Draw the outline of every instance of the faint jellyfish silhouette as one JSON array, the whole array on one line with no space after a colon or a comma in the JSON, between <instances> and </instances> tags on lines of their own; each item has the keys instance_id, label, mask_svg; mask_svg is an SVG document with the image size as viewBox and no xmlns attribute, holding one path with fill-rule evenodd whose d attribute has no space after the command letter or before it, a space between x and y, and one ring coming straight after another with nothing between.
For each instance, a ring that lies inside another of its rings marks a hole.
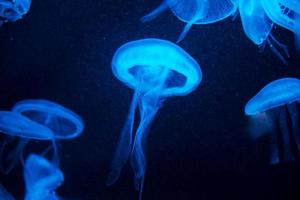
<instances>
[{"instance_id":1,"label":"faint jellyfish silhouette","mask_svg":"<svg viewBox=\"0 0 300 200\"><path fill-rule=\"evenodd\" d=\"M295 78L282 78L270 83L260 90L245 106L245 114L252 117L254 128L253 126L252 132L253 136L257 137L267 133L270 134L271 159L270 160L271 164L275 164L288 161L299 160L300 142L299 110L300 88L300 80Z\"/></svg>"},{"instance_id":2,"label":"faint jellyfish silhouette","mask_svg":"<svg viewBox=\"0 0 300 200\"><path fill-rule=\"evenodd\" d=\"M53 134L51 130L46 127L39 124L23 116L18 113L7 111L0 111L0 132L1 132L9 136L1 143L0 158L2 159L0 163L0 168L2 172L6 174L10 172L20 159L22 160L23 151L30 138L31 139L42 140L50 140L53 138ZM15 149L7 155L3 155L5 147L14 140L15 137L20 138L19 143ZM7 167L4 166L7 161Z\"/></svg>"},{"instance_id":3,"label":"faint jellyfish silhouette","mask_svg":"<svg viewBox=\"0 0 300 200\"><path fill-rule=\"evenodd\" d=\"M299 50L300 48L300 1L298 0L261 0L261 2L263 6L266 13L271 20L278 25L287 29L293 32L296 38L296 44Z\"/></svg>"},{"instance_id":4,"label":"faint jellyfish silhouette","mask_svg":"<svg viewBox=\"0 0 300 200\"><path fill-rule=\"evenodd\" d=\"M20 19L29 11L31 3L31 0L0 0L0 26L5 22L14 22Z\"/></svg>"},{"instance_id":5,"label":"faint jellyfish silhouette","mask_svg":"<svg viewBox=\"0 0 300 200\"><path fill-rule=\"evenodd\" d=\"M168 8L170 8L174 15L180 20L187 23L177 42L179 42L184 39L188 32L194 24L208 24L220 21L236 13L238 4L235 0L193 0L195 1L187 0L164 0L162 4L157 8L148 14L141 18L141 21L144 22L151 21L159 15Z\"/></svg>"},{"instance_id":6,"label":"faint jellyfish silhouette","mask_svg":"<svg viewBox=\"0 0 300 200\"><path fill-rule=\"evenodd\" d=\"M15 198L8 192L4 186L0 184L0 199L3 200L15 200Z\"/></svg>"},{"instance_id":7,"label":"faint jellyfish silhouette","mask_svg":"<svg viewBox=\"0 0 300 200\"><path fill-rule=\"evenodd\" d=\"M266 14L260 0L239 0L239 10L244 31L250 40L261 48L263 48L267 43L271 49L283 63L287 64L285 57L281 54L279 49L283 50L286 57L289 57L288 51L286 46L282 44L273 36L271 32L273 27L273 23Z\"/></svg>"},{"instance_id":8,"label":"faint jellyfish silhouette","mask_svg":"<svg viewBox=\"0 0 300 200\"><path fill-rule=\"evenodd\" d=\"M56 103L45 100L24 100L19 102L13 107L12 112L0 112L0 129L5 133L12 136L16 136L20 138L20 143L15 150L6 157L3 155L4 149L11 140L11 137L2 143L1 153L0 158L5 158L9 163L6 169L3 166L3 160L1 163L3 173L9 173L17 163L20 157L23 153L23 149L30 140L51 140L53 151L53 161L59 164L59 155L58 151L57 140L71 139L79 136L83 132L84 126L84 122L77 114L66 108ZM44 154L48 152L49 148L42 153Z\"/></svg>"},{"instance_id":9,"label":"faint jellyfish silhouette","mask_svg":"<svg viewBox=\"0 0 300 200\"><path fill-rule=\"evenodd\" d=\"M202 77L202 73L199 65L191 56L178 46L166 40L154 39L143 39L141 40L133 41L125 44L118 49L113 58L112 63L112 70L114 75L121 81L130 88L134 90L134 94L127 119L121 133L119 141L112 164L110 173L107 181L107 185L113 184L119 177L122 169L129 157L130 157L132 167L134 171L135 188L140 191L139 195L139 199L141 199L146 168L145 148L147 135L151 124L158 111L162 105L163 100L172 96L184 96L194 91L201 81ZM135 116L135 112L138 106L140 114L140 121L136 131L134 142L132 142L132 135Z\"/></svg>"},{"instance_id":10,"label":"faint jellyfish silhouette","mask_svg":"<svg viewBox=\"0 0 300 200\"><path fill-rule=\"evenodd\" d=\"M57 145L56 141L59 140L72 139L78 137L83 131L84 127L84 123L80 116L68 109L56 103L46 100L39 99L37 100L33 100L24 100L17 103L12 109L13 112L17 112L31 120L36 122L50 129L53 133L52 141L54 150L56 156L57 157L53 159L59 161L59 155L57 151Z\"/></svg>"},{"instance_id":11,"label":"faint jellyfish silhouette","mask_svg":"<svg viewBox=\"0 0 300 200\"><path fill-rule=\"evenodd\" d=\"M26 187L26 191L25 200L58 200L59 198L56 193L55 190L62 184L64 180L64 176L62 172L57 165L50 162L43 157L35 154L30 154L26 160L24 168L24 178Z\"/></svg>"}]
</instances>

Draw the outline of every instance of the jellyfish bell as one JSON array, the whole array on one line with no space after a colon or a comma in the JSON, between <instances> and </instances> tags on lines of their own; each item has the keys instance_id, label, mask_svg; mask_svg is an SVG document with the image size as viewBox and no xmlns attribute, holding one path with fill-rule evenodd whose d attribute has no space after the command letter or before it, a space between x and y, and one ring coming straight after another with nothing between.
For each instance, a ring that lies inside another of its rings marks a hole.
<instances>
[{"instance_id":1,"label":"jellyfish bell","mask_svg":"<svg viewBox=\"0 0 300 200\"><path fill-rule=\"evenodd\" d=\"M239 0L239 10L244 31L248 38L255 44L262 48L267 44L270 48L277 56L283 63L287 64L286 57L289 57L288 51L286 46L281 43L273 36L271 32L273 27L273 23L271 19L267 15L260 0L259 1L255 0Z\"/></svg>"},{"instance_id":2,"label":"jellyfish bell","mask_svg":"<svg viewBox=\"0 0 300 200\"><path fill-rule=\"evenodd\" d=\"M119 142L112 162L111 171L108 177L107 185L113 184L119 177L122 169L129 157L135 176L135 187L140 191L139 198L140 200L142 193L146 166L145 147L147 135L151 124L161 106L163 100L172 96L183 96L193 92L202 80L202 73L199 65L190 55L177 45L168 41L159 39L143 39L124 44L115 53L112 60L112 70L114 75L122 82L130 88L134 90L134 94L129 111L128 116L120 136ZM135 134L134 142L132 142L133 135L132 135L135 116L135 111L138 107L140 114L140 121Z\"/></svg>"},{"instance_id":3,"label":"jellyfish bell","mask_svg":"<svg viewBox=\"0 0 300 200\"><path fill-rule=\"evenodd\" d=\"M50 200L59 199L54 191L64 182L64 176L61 170L54 164L49 161L43 157L35 154L30 154L26 160L24 168L24 178L26 187L26 191L25 200L37 200L35 199L44 200Z\"/></svg>"},{"instance_id":4,"label":"jellyfish bell","mask_svg":"<svg viewBox=\"0 0 300 200\"><path fill-rule=\"evenodd\" d=\"M267 122L271 123L272 129L269 133L271 137L270 147L271 145L271 163L276 164L281 162L297 160L299 159L300 146L299 123L299 111L300 87L300 80L295 78L283 78L272 82L267 85L256 94L245 106L245 115L257 117L256 120L260 120L261 113L266 113L265 118Z\"/></svg>"},{"instance_id":5,"label":"jellyfish bell","mask_svg":"<svg viewBox=\"0 0 300 200\"><path fill-rule=\"evenodd\" d=\"M10 22L14 22L20 19L29 11L31 3L31 0L1 0L0 3L0 26L5 22L9 21Z\"/></svg>"},{"instance_id":6,"label":"jellyfish bell","mask_svg":"<svg viewBox=\"0 0 300 200\"><path fill-rule=\"evenodd\" d=\"M43 126L47 127L54 132L55 138L60 140L65 139L70 139L78 137L83 131L84 127L84 123L80 116L68 109L56 103L46 100L42 100L24 100L19 102L12 108L13 112L19 113L33 121L37 122Z\"/></svg>"}]
</instances>

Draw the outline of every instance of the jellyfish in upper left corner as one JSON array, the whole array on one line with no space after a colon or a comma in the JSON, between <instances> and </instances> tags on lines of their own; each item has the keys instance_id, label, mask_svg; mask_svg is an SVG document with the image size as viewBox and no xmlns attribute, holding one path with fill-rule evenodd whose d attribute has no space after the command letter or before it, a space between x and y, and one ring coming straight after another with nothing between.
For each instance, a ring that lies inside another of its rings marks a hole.
<instances>
[{"instance_id":1,"label":"jellyfish in upper left corner","mask_svg":"<svg viewBox=\"0 0 300 200\"><path fill-rule=\"evenodd\" d=\"M31 0L0 0L0 26L5 22L14 22L20 19L29 11L31 3Z\"/></svg>"},{"instance_id":2,"label":"jellyfish in upper left corner","mask_svg":"<svg viewBox=\"0 0 300 200\"><path fill-rule=\"evenodd\" d=\"M271 33L274 26L273 22L268 16L262 4L262 0L239 0L239 11L244 31L247 36L253 43L257 45L261 48L267 44L270 48L284 64L287 64L286 58L288 58L289 54L286 46L278 41Z\"/></svg>"},{"instance_id":3,"label":"jellyfish in upper left corner","mask_svg":"<svg viewBox=\"0 0 300 200\"><path fill-rule=\"evenodd\" d=\"M179 37L177 43L184 39L187 34L191 28L195 24L208 24L220 21L226 18L235 14L237 10L238 5L237 0L177 0L164 0L162 4L157 8L148 14L141 18L141 21L144 22L151 21L163 12L169 8L178 19L186 23L187 23L184 29Z\"/></svg>"},{"instance_id":4,"label":"jellyfish in upper left corner","mask_svg":"<svg viewBox=\"0 0 300 200\"><path fill-rule=\"evenodd\" d=\"M146 164L145 147L150 126L156 115L162 105L164 99L174 96L184 96L194 91L201 81L202 77L202 73L199 64L186 52L181 48L173 43L165 40L157 39L144 39L140 40L134 41L125 44L118 49L114 55L112 62L112 66L113 74L122 82L134 91L133 97L126 122L121 133L117 149L112 163L111 170L107 182L108 186L112 184L119 178L120 173L129 157L134 171L135 188L140 191L139 196L139 200L141 197L144 183L144 179L146 168ZM140 120L134 137L133 132L136 108L140 114Z\"/></svg>"},{"instance_id":5,"label":"jellyfish in upper left corner","mask_svg":"<svg viewBox=\"0 0 300 200\"><path fill-rule=\"evenodd\" d=\"M245 114L249 116L251 124L250 130L252 135L255 138L268 133L270 140L270 164L277 164L283 162L295 161L300 159L300 121L299 115L300 109L299 105L300 99L300 80L295 78L282 78L268 84L259 91L245 106Z\"/></svg>"},{"instance_id":6,"label":"jellyfish in upper left corner","mask_svg":"<svg viewBox=\"0 0 300 200\"><path fill-rule=\"evenodd\" d=\"M64 179L64 175L57 165L49 161L45 158L41 156L34 154L30 154L26 160L24 168L24 178L25 182L26 190L25 200L58 200L60 199L56 193L55 190L63 183Z\"/></svg>"}]
</instances>

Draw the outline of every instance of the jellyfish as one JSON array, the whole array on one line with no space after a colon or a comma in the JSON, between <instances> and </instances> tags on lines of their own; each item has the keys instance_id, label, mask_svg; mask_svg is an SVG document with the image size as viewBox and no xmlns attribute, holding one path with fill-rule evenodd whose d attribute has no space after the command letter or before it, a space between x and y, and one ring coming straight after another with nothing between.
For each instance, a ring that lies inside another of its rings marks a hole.
<instances>
[{"instance_id":1,"label":"jellyfish","mask_svg":"<svg viewBox=\"0 0 300 200\"><path fill-rule=\"evenodd\" d=\"M24 178L26 187L26 191L25 200L58 200L59 198L56 193L55 190L63 183L64 179L64 175L60 169L54 164L43 157L36 154L30 154L26 160L24 168Z\"/></svg>"},{"instance_id":2,"label":"jellyfish","mask_svg":"<svg viewBox=\"0 0 300 200\"><path fill-rule=\"evenodd\" d=\"M18 113L7 111L0 111L0 132L7 134L8 138L2 142L1 147L0 156L1 160L4 156L6 158L0 162L0 166L2 172L6 174L10 172L17 163L23 154L23 150L30 138L31 139L46 140L50 140L53 136L52 131L48 128L37 123ZM12 142L15 137L23 138L12 152L7 155L3 155L4 149L6 145ZM9 163L7 167L4 167L5 160Z\"/></svg>"},{"instance_id":3,"label":"jellyfish","mask_svg":"<svg viewBox=\"0 0 300 200\"><path fill-rule=\"evenodd\" d=\"M194 91L201 81L202 77L202 73L199 65L191 56L178 46L168 41L159 39L142 39L127 43L120 47L113 56L112 63L112 70L117 79L118 79L130 88L134 90L133 98L129 110L128 116L123 128L111 167L111 170L107 180L107 185L112 185L119 177L121 171L129 157L134 173L134 179L135 187L139 191L139 198L141 200L147 161L145 154L145 148L150 127L154 119L164 100L169 97L176 96L184 96ZM138 109L140 114L140 120L133 139L133 131L136 109Z\"/></svg>"},{"instance_id":4,"label":"jellyfish","mask_svg":"<svg viewBox=\"0 0 300 200\"><path fill-rule=\"evenodd\" d=\"M0 184L0 199L3 200L15 200L15 198L8 192L4 186Z\"/></svg>"},{"instance_id":5,"label":"jellyfish","mask_svg":"<svg viewBox=\"0 0 300 200\"><path fill-rule=\"evenodd\" d=\"M281 43L273 36L271 32L273 27L273 23L266 13L262 5L261 0L239 0L239 9L242 23L244 31L249 39L255 44L262 48L264 47L267 42L270 48L277 56L283 63L287 64L286 58L280 53L280 50L283 50L284 54L289 58L289 54L286 46Z\"/></svg>"},{"instance_id":6,"label":"jellyfish","mask_svg":"<svg viewBox=\"0 0 300 200\"><path fill-rule=\"evenodd\" d=\"M40 131L38 128L34 133L36 135L32 135L32 133L25 132L24 133L22 129L18 129L19 120L14 120L14 124L9 124L7 121L3 122L4 126L10 127L7 130L1 131L9 135L18 136L22 145L19 145L15 154L21 151L22 153L25 146L30 139L37 140L49 140L52 142L53 154L53 159L58 165L59 161L59 155L58 151L57 140L61 140L72 139L78 137L83 131L84 127L84 123L80 116L68 109L56 103L46 100L24 100L19 102L12 108L12 112L8 112L18 116L25 119L33 124L37 125L41 128L42 127L44 131ZM19 130L18 134L16 134L10 130L15 128ZM16 159L12 159L15 162L12 162L13 165L7 169L12 169L16 163ZM11 170L6 170L7 173ZM34 128L36 126L31 126ZM43 154L47 152L46 150ZM16 158L19 156L14 156Z\"/></svg>"},{"instance_id":7,"label":"jellyfish","mask_svg":"<svg viewBox=\"0 0 300 200\"><path fill-rule=\"evenodd\" d=\"M5 22L14 22L20 19L29 11L31 3L31 0L0 0L0 26Z\"/></svg>"},{"instance_id":8,"label":"jellyfish","mask_svg":"<svg viewBox=\"0 0 300 200\"><path fill-rule=\"evenodd\" d=\"M299 110L300 88L300 80L295 78L282 78L270 83L260 90L245 106L245 114L251 117L255 126L259 126L259 128L255 128L252 134L255 138L267 134L270 136L270 147L271 151L270 162L272 164L277 164L283 162L288 162L296 160L299 160L300 145L299 122Z\"/></svg>"},{"instance_id":9,"label":"jellyfish","mask_svg":"<svg viewBox=\"0 0 300 200\"><path fill-rule=\"evenodd\" d=\"M184 39L188 32L194 24L208 24L220 21L236 13L237 7L238 5L237 0L192 0L194 1L188 0L164 0L162 4L157 8L148 14L141 18L141 21L144 22L151 21L159 15L164 11L170 8L171 10L178 19L186 23L187 23L184 29L179 37L177 43Z\"/></svg>"},{"instance_id":10,"label":"jellyfish","mask_svg":"<svg viewBox=\"0 0 300 200\"><path fill-rule=\"evenodd\" d=\"M296 43L298 50L300 47L300 2L299 0L261 0L261 2L263 6L266 13L271 20L278 25L287 29L293 32L295 36L296 40Z\"/></svg>"}]
</instances>

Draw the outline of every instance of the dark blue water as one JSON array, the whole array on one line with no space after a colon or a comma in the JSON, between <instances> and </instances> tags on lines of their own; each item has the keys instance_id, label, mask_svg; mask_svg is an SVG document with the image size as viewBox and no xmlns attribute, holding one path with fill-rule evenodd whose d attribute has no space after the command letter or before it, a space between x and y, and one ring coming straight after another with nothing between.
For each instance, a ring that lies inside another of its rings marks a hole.
<instances>
[{"instance_id":1,"label":"dark blue water","mask_svg":"<svg viewBox=\"0 0 300 200\"><path fill-rule=\"evenodd\" d=\"M126 166L119 181L113 187L106 187L105 183L111 161L130 103L133 92L113 76L110 64L113 54L118 47L131 40L153 37L176 41L184 25L168 11L155 20L145 24L139 22L139 18L160 4L160 0L74 0L70 1L60 0L43 1L33 0L29 13L21 20L15 23L6 23L0 30L0 110L9 110L17 101L30 98L44 98L60 103L73 110L83 117L87 126L82 136L76 139L62 142L61 167L65 175L65 183L58 189L58 194L67 199L98 200L114 199L129 200L137 199L137 193L134 189L130 167ZM158 114L151 129L148 144L148 167L145 182L143 200L166 199L184 200L189 199L211 200L224 199L251 200L256 199L287 200L300 199L300 162L295 162L273 166L269 166L269 141L266 136L254 141L247 134L247 120L243 112L246 102L266 84L276 79L290 76L300 78L300 56L295 52L292 33L278 27L274 33L278 39L288 45L291 56L288 66L283 65L267 46L261 54L258 48L245 37L239 17L234 21L228 19L214 24L194 27L180 45L200 63L203 71L203 81L197 90L188 96L168 99ZM0 175L0 180L17 199L22 199L24 195L24 185L22 175L22 166L18 165L8 176ZM31 148L39 143L33 142Z\"/></svg>"}]
</instances>

